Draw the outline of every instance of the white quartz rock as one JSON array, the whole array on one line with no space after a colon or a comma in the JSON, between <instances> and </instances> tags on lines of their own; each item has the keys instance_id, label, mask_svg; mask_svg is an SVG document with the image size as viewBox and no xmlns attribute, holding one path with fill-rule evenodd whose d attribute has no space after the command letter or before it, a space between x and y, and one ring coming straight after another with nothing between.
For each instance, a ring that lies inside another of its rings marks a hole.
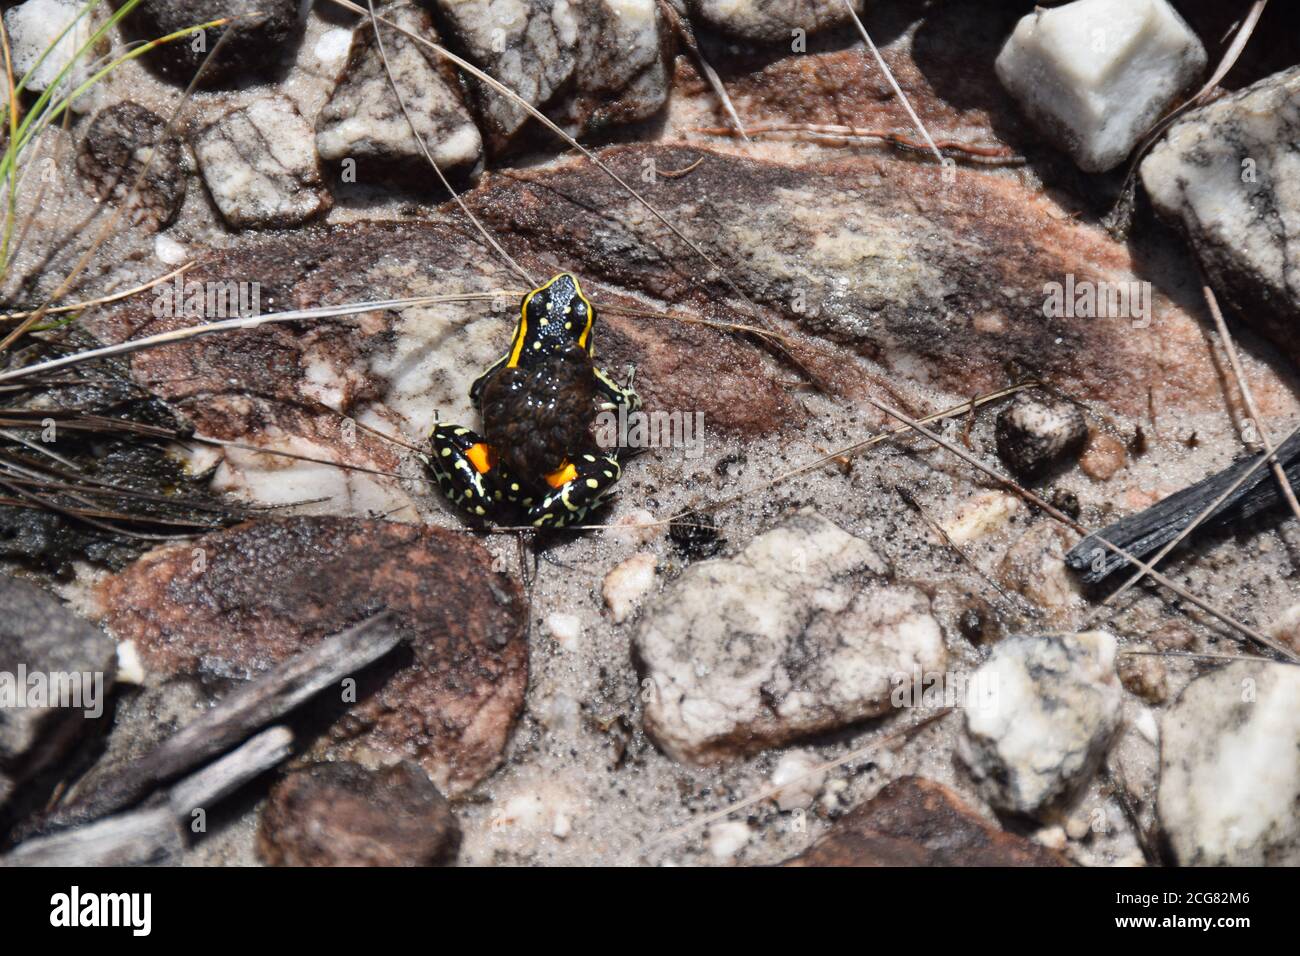
<instances>
[{"instance_id":1,"label":"white quartz rock","mask_svg":"<svg viewBox=\"0 0 1300 956\"><path fill-rule=\"evenodd\" d=\"M806 750L794 750L782 755L771 775L771 787L780 789L775 797L778 807L784 811L807 807L819 796L826 780L826 771L821 768L823 763L814 752Z\"/></svg>"},{"instance_id":2,"label":"white quartz rock","mask_svg":"<svg viewBox=\"0 0 1300 956\"><path fill-rule=\"evenodd\" d=\"M1165 716L1161 726L1161 764L1158 803L1159 820L1180 865L1300 866L1300 667L1240 661L1194 680Z\"/></svg>"},{"instance_id":3,"label":"white quartz rock","mask_svg":"<svg viewBox=\"0 0 1300 956\"><path fill-rule=\"evenodd\" d=\"M44 92L54 83L58 75L88 41L98 26L94 9L77 18L85 5L71 0L28 0L4 12L4 22L10 44L15 82L36 66L26 88L32 92ZM80 55L60 86L60 92L65 94L70 92L91 76L91 66L99 55L93 48ZM93 88L73 102L73 112L83 112L93 108L96 93ZM53 44L54 50L36 68L37 62ZM74 20L76 24L54 45L55 41ZM7 91L0 99L7 98Z\"/></svg>"},{"instance_id":4,"label":"white quartz rock","mask_svg":"<svg viewBox=\"0 0 1300 956\"><path fill-rule=\"evenodd\" d=\"M1051 821L1097 770L1121 724L1122 692L1115 672L1116 640L1107 632L1095 631L1076 634L1013 637L1001 642L968 683L965 704L965 731L958 744L958 755L970 771L983 797L997 809Z\"/></svg>"},{"instance_id":5,"label":"white quartz rock","mask_svg":"<svg viewBox=\"0 0 1300 956\"><path fill-rule=\"evenodd\" d=\"M780 745L811 734L837 729L891 710L891 691L916 673L931 675L943 671L947 651L928 597L917 587L885 580L887 565L866 541L847 532L808 508L754 539L736 557L695 562L643 612L633 643L654 690L643 715L646 731L667 754L680 761L704 763Z\"/></svg>"},{"instance_id":6,"label":"white quartz rock","mask_svg":"<svg viewBox=\"0 0 1300 956\"><path fill-rule=\"evenodd\" d=\"M1178 95L1194 84L1207 63L1206 49L1166 0L1078 0L1063 6L1031 13L1021 19L996 60L997 76L1030 117L1062 146L1085 172L1102 172L1118 166Z\"/></svg>"},{"instance_id":7,"label":"white quartz rock","mask_svg":"<svg viewBox=\"0 0 1300 956\"><path fill-rule=\"evenodd\" d=\"M234 228L273 228L297 225L328 210L333 202L320 177L312 132L293 102L285 96L275 95L255 100L245 106L231 110L196 134L192 142L204 181L223 218Z\"/></svg>"},{"instance_id":8,"label":"white quartz rock","mask_svg":"<svg viewBox=\"0 0 1300 956\"><path fill-rule=\"evenodd\" d=\"M602 586L602 595L615 623L622 623L632 616L647 593L654 588L656 576L657 558L649 552L640 552L617 565L607 574Z\"/></svg>"}]
</instances>

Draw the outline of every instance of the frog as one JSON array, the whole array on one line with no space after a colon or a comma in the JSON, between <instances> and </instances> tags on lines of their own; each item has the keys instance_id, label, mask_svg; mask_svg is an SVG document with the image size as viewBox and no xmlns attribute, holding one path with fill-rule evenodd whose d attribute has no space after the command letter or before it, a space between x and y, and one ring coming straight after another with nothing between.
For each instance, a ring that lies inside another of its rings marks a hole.
<instances>
[{"instance_id":1,"label":"frog","mask_svg":"<svg viewBox=\"0 0 1300 956\"><path fill-rule=\"evenodd\" d=\"M592 422L600 412L638 412L642 402L632 385L633 369L625 386L594 363L594 346L597 312L573 274L564 271L523 296L509 350L474 379L468 395L483 424L481 433L460 424L436 422L429 436L429 469L446 498L469 519L503 525L525 524L537 528L560 528L584 523L588 515L607 504L622 473L621 448L601 449L592 435Z\"/></svg>"}]
</instances>

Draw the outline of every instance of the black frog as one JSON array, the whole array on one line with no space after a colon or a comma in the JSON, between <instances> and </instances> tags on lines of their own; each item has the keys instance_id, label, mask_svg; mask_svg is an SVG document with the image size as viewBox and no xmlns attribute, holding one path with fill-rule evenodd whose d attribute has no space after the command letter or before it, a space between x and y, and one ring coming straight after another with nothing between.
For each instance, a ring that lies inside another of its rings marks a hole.
<instances>
[{"instance_id":1,"label":"black frog","mask_svg":"<svg viewBox=\"0 0 1300 956\"><path fill-rule=\"evenodd\" d=\"M625 407L630 414L640 408L641 401L631 386L620 385L592 362L596 313L573 275L564 272L524 297L510 350L474 381L469 395L482 420L482 435L460 425L438 423L430 436L432 451L430 468L446 496L467 515L504 524L520 522L552 528L581 523L589 513L605 502L622 473L618 454L600 448L592 437L592 423L597 412Z\"/></svg>"}]
</instances>

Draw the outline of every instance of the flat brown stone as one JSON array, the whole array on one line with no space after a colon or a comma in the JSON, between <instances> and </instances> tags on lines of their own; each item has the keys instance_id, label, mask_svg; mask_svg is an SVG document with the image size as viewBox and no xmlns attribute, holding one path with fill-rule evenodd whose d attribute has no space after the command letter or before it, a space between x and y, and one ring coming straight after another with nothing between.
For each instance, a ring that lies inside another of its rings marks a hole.
<instances>
[{"instance_id":1,"label":"flat brown stone","mask_svg":"<svg viewBox=\"0 0 1300 956\"><path fill-rule=\"evenodd\" d=\"M165 676L202 674L246 678L387 607L408 642L414 659L352 705L330 730L336 752L345 754L354 748L413 759L445 792L455 794L474 785L496 767L523 702L528 670L524 602L516 582L492 569L491 555L469 535L443 529L353 518L302 517L245 524L186 545L154 552L101 584L99 592L105 623L118 638L134 641L149 671Z\"/></svg>"},{"instance_id":2,"label":"flat brown stone","mask_svg":"<svg viewBox=\"0 0 1300 956\"><path fill-rule=\"evenodd\" d=\"M977 814L949 788L924 778L909 775L890 782L872 799L852 810L808 850L785 862L784 866L817 867L840 866L1063 866L1069 864L1057 853L1029 840L1004 831Z\"/></svg>"},{"instance_id":3,"label":"flat brown stone","mask_svg":"<svg viewBox=\"0 0 1300 956\"><path fill-rule=\"evenodd\" d=\"M275 866L426 866L449 862L454 857L461 834L444 798L418 767L405 762L374 771L348 761L313 765L290 773L274 787L261 813L257 849L262 861Z\"/></svg>"}]
</instances>

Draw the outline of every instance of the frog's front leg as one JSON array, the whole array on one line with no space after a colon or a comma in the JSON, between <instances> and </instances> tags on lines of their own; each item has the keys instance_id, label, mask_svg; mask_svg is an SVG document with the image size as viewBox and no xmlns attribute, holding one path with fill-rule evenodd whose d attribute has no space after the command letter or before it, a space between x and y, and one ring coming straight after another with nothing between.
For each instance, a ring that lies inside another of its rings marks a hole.
<instances>
[{"instance_id":1,"label":"frog's front leg","mask_svg":"<svg viewBox=\"0 0 1300 956\"><path fill-rule=\"evenodd\" d=\"M477 433L462 426L440 423L435 425L429 437L432 450L429 466L443 493L458 508L472 516L500 521L513 509L515 496L510 494L511 482L497 463L490 448Z\"/></svg>"},{"instance_id":2,"label":"frog's front leg","mask_svg":"<svg viewBox=\"0 0 1300 956\"><path fill-rule=\"evenodd\" d=\"M626 407L629 413L639 410L642 406L641 399L633 387L634 367L626 386L619 385L608 373L598 367L593 367L598 393L602 399L601 410L616 410L621 407Z\"/></svg>"},{"instance_id":3,"label":"frog's front leg","mask_svg":"<svg viewBox=\"0 0 1300 956\"><path fill-rule=\"evenodd\" d=\"M488 379L500 369L507 364L511 354L505 353L474 380L469 391L469 397L475 409L481 410L481 395Z\"/></svg>"},{"instance_id":4,"label":"frog's front leg","mask_svg":"<svg viewBox=\"0 0 1300 956\"><path fill-rule=\"evenodd\" d=\"M526 509L527 521L534 526L554 528L582 523L586 516L600 506L612 491L621 474L619 462L614 455L580 454L556 473L546 477L547 483L554 489Z\"/></svg>"}]
</instances>

